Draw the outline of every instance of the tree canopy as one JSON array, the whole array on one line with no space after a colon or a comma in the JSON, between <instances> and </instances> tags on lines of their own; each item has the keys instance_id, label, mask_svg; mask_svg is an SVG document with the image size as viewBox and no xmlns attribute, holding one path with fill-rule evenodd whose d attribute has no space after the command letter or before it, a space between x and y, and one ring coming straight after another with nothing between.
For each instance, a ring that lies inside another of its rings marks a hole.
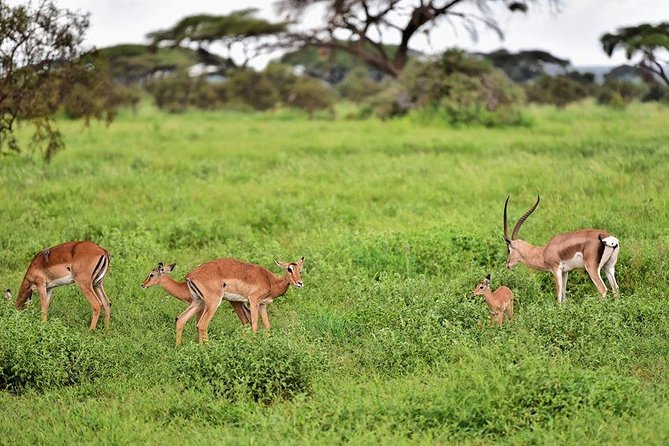
<instances>
[{"instance_id":1,"label":"tree canopy","mask_svg":"<svg viewBox=\"0 0 669 446\"><path fill-rule=\"evenodd\" d=\"M68 94L82 81L92 89L96 81L104 78L90 57L81 60L80 55L84 52L83 39L89 24L88 16L60 9L50 0L43 0L36 4L30 3L11 7L6 1L0 0L0 152L19 151L20 147L14 135L16 121L29 121L34 124L33 146L43 149L47 162L56 151L64 147L62 136L55 126L52 117ZM91 101L81 107L83 118L99 117L101 113L100 107L107 104Z\"/></svg>"},{"instance_id":2,"label":"tree canopy","mask_svg":"<svg viewBox=\"0 0 669 446\"><path fill-rule=\"evenodd\" d=\"M491 29L502 38L503 32L498 23L496 16L502 9L526 12L530 5L540 0L509 1L505 0L278 0L276 4L278 9L297 19L313 6L320 5L325 8L325 17L323 23L306 30L296 30L289 35L296 45L310 45L347 51L365 62L395 77L399 75L407 64L410 42L418 35L430 36L435 27L445 22L457 27L461 26L475 39L481 29ZM385 44L397 42L397 50L392 53L388 52ZM551 4L557 4L559 0L545 0Z\"/></svg>"},{"instance_id":3,"label":"tree canopy","mask_svg":"<svg viewBox=\"0 0 669 446\"><path fill-rule=\"evenodd\" d=\"M170 28L151 32L147 36L154 46L164 43L174 46L185 44L194 43L200 48L206 47L214 43L222 43L228 52L227 58L231 58L232 46L240 44L245 57L240 65L244 65L264 46L261 40L280 34L286 30L288 23L284 22L272 23L254 16L259 12L254 7L242 10L233 12L227 15L219 15L199 14L185 17Z\"/></svg>"},{"instance_id":4,"label":"tree canopy","mask_svg":"<svg viewBox=\"0 0 669 446\"><path fill-rule=\"evenodd\" d=\"M627 59L631 59L637 56L641 56L640 67L656 75L663 80L663 82L669 87L669 77L665 70L664 64L669 63L666 58L669 53L669 22L664 22L657 25L645 24L629 27L619 28L615 34L611 33L604 34L600 40L603 49L609 57L618 49L624 49Z\"/></svg>"}]
</instances>

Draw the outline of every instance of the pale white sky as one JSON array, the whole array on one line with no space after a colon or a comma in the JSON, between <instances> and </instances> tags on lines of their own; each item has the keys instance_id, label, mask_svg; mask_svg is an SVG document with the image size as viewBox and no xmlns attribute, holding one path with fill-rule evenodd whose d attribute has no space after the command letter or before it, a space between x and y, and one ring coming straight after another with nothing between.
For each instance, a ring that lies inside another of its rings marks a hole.
<instances>
[{"instance_id":1,"label":"pale white sky","mask_svg":"<svg viewBox=\"0 0 669 446\"><path fill-rule=\"evenodd\" d=\"M599 38L603 33L614 31L617 27L633 25L643 22L655 23L669 20L669 0L562 0L561 12L551 11L545 0L539 0L539 4L533 6L527 14L517 13L502 13L499 21L505 33L505 40L501 42L494 33L488 32L481 35L478 42L473 42L465 32L455 33L445 22L433 35L431 48L425 40L414 42L414 48L427 52L435 52L455 46L475 51L489 51L502 47L515 51L523 49L544 49L559 57L570 59L574 65L613 65L625 62L623 53L616 53L613 58L608 58L600 47ZM223 14L243 8L254 7L260 9L262 17L272 20L279 20L272 6L273 0L97 0L56 0L58 7L91 12L91 25L87 35L87 43L99 47L122 43L145 42L145 35L150 31L168 27L184 16L199 13ZM261 65L266 61L260 60L253 65ZM15 0L10 3L22 3Z\"/></svg>"}]
</instances>

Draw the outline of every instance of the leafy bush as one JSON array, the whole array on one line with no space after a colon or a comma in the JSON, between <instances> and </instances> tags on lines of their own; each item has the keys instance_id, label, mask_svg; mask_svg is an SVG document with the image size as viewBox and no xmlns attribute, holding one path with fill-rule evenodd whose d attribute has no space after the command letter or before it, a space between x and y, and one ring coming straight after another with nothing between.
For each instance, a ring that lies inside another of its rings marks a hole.
<instances>
[{"instance_id":1,"label":"leafy bush","mask_svg":"<svg viewBox=\"0 0 669 446\"><path fill-rule=\"evenodd\" d=\"M640 100L647 94L649 90L647 86L643 84L636 84L629 82L616 81L612 80L607 80L600 88L597 97L597 103L620 109L624 108L634 100Z\"/></svg>"},{"instance_id":2,"label":"leafy bush","mask_svg":"<svg viewBox=\"0 0 669 446\"><path fill-rule=\"evenodd\" d=\"M280 101L280 97L278 89L264 73L257 72L249 69L237 71L231 75L225 86L229 101L238 103L247 104L257 110L267 110L273 107Z\"/></svg>"},{"instance_id":3,"label":"leafy bush","mask_svg":"<svg viewBox=\"0 0 669 446\"><path fill-rule=\"evenodd\" d=\"M376 95L384 89L384 83L374 80L370 75L366 67L355 67L349 71L343 80L337 84L337 90L343 98L356 102L361 102L372 96Z\"/></svg>"},{"instance_id":4,"label":"leafy bush","mask_svg":"<svg viewBox=\"0 0 669 446\"><path fill-rule=\"evenodd\" d=\"M156 105L161 108L173 113L183 112L192 107L206 109L213 109L220 105L225 98L225 91L221 88L208 83L204 77L190 78L186 72L180 72L178 73L155 79L150 82L146 85L147 90L154 98Z\"/></svg>"},{"instance_id":5,"label":"leafy bush","mask_svg":"<svg viewBox=\"0 0 669 446\"><path fill-rule=\"evenodd\" d=\"M321 83L321 81L309 78L300 77L293 85L289 92L285 102L289 105L306 111L311 117L318 110L323 110L330 109L334 102L334 96L332 90Z\"/></svg>"},{"instance_id":6,"label":"leafy bush","mask_svg":"<svg viewBox=\"0 0 669 446\"><path fill-rule=\"evenodd\" d=\"M279 334L273 333L272 337L239 332L235 336L211 341L205 346L196 345L184 348L180 355L177 369L180 381L198 384L210 389L214 394L219 395L231 401L246 400L268 403L279 399L290 400L299 394L309 392L312 385L312 377L315 365L304 348L298 348Z\"/></svg>"},{"instance_id":7,"label":"leafy bush","mask_svg":"<svg viewBox=\"0 0 669 446\"><path fill-rule=\"evenodd\" d=\"M543 76L537 81L527 86L526 89L527 98L531 102L543 104L551 104L556 106L562 108L571 103L585 98L591 94L591 89L585 84L574 79L573 76L565 75L559 75L557 76Z\"/></svg>"},{"instance_id":8,"label":"leafy bush","mask_svg":"<svg viewBox=\"0 0 669 446\"><path fill-rule=\"evenodd\" d=\"M478 123L487 125L508 124L517 124L522 122L522 117L517 107L525 101L522 90L516 86L499 70L493 68L490 62L473 58L461 51L449 50L439 60L432 62L411 64L404 71L399 82L400 88L397 84L390 86L388 90L377 95L370 100L375 113L383 118L404 114L410 110L416 110L420 117L444 119L452 124L463 123Z\"/></svg>"},{"instance_id":9,"label":"leafy bush","mask_svg":"<svg viewBox=\"0 0 669 446\"><path fill-rule=\"evenodd\" d=\"M52 320L45 324L35 320L27 314L20 314L4 302L0 302L0 321L2 325L0 332L0 389L15 393L22 393L29 389L40 392L62 386L67 386L94 380L102 376L107 368L105 346L92 336L69 331L57 320Z\"/></svg>"}]
</instances>

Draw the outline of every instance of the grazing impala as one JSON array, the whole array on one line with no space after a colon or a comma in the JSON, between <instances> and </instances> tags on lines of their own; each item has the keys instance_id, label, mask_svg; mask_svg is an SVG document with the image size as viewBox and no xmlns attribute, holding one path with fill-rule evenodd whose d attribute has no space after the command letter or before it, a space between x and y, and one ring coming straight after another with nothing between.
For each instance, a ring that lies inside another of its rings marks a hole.
<instances>
[{"instance_id":1,"label":"grazing impala","mask_svg":"<svg viewBox=\"0 0 669 446\"><path fill-rule=\"evenodd\" d=\"M184 302L190 306L193 299L190 290L186 281L180 282L167 275L175 269L176 263L165 266L160 262L157 267L152 270L141 285L145 289L156 285L160 286L171 295ZM234 310L243 325L250 323L250 312L244 307L243 302L231 302ZM204 308L202 307L199 314L201 315Z\"/></svg>"},{"instance_id":2,"label":"grazing impala","mask_svg":"<svg viewBox=\"0 0 669 446\"><path fill-rule=\"evenodd\" d=\"M16 303L17 309L22 310L34 291L38 292L40 296L42 320L47 322L47 314L53 288L66 284L76 283L92 307L92 314L90 329L95 331L101 308L104 309L105 328L109 329L111 310L111 305L103 287L103 281L108 271L110 263L109 255L105 249L90 241L71 241L46 249L37 253L31 262L18 292Z\"/></svg>"},{"instance_id":3,"label":"grazing impala","mask_svg":"<svg viewBox=\"0 0 669 446\"><path fill-rule=\"evenodd\" d=\"M300 274L304 263L304 256L299 261L290 263L275 261L278 266L285 270L285 274L279 278L263 267L230 258L214 260L200 265L186 276L186 286L191 299L189 307L176 318L176 344L181 344L183 329L187 322L195 315L199 315L197 324L199 343L206 342L208 338L207 331L210 322L222 301L227 300L231 302L241 321L243 313L247 318L243 303L249 303L251 324L254 332L258 330L258 317L260 317L266 330L271 329L267 312L267 305L277 297L284 295L291 284L300 289L303 285ZM181 295L186 296L182 288Z\"/></svg>"},{"instance_id":4,"label":"grazing impala","mask_svg":"<svg viewBox=\"0 0 669 446\"><path fill-rule=\"evenodd\" d=\"M585 229L554 236L544 247L534 246L523 240L517 238L519 230L526 219L534 212L540 201L538 196L536 202L517 222L509 240L507 225L507 208L509 197L507 197L504 207L504 238L508 247L507 268L511 268L520 262L536 270L551 271L554 276L558 302L562 303L565 298L568 275L569 271L580 268L584 268L597 288L602 298L606 296L607 288L601 278L600 274L603 269L615 296L619 296L619 289L615 277L615 267L619 252L619 240L605 231L597 229Z\"/></svg>"},{"instance_id":5,"label":"grazing impala","mask_svg":"<svg viewBox=\"0 0 669 446\"><path fill-rule=\"evenodd\" d=\"M490 288L491 278L489 273L473 290L473 296L483 295L490 310L490 320L491 324L495 321L500 324L503 324L506 312L507 320L511 320L513 317L513 293L507 286L501 286L492 292Z\"/></svg>"}]
</instances>

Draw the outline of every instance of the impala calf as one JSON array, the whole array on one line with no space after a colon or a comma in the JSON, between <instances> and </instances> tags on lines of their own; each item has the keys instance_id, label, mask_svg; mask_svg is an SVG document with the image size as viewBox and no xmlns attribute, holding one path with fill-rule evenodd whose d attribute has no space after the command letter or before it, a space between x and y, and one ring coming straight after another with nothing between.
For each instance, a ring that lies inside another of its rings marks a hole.
<instances>
[{"instance_id":1,"label":"impala calf","mask_svg":"<svg viewBox=\"0 0 669 446\"><path fill-rule=\"evenodd\" d=\"M161 261L149 274L140 287L145 289L156 285L160 286L171 295L189 305L190 305L193 299L191 293L188 283L188 278L186 281L180 282L167 275L172 272L176 265L176 262L166 266L165 267ZM242 324L250 324L250 312L244 307L242 302L231 302L234 310ZM199 314L200 316L204 308L201 308Z\"/></svg>"},{"instance_id":2,"label":"impala calf","mask_svg":"<svg viewBox=\"0 0 669 446\"><path fill-rule=\"evenodd\" d=\"M103 287L103 281L108 271L110 264L110 259L107 251L95 243L88 241L71 241L41 251L35 255L30 264L18 292L16 303L17 309L22 310L33 292L38 292L40 298L42 319L46 323L49 304L53 288L75 282L90 303L92 310L90 329L94 331L102 308L104 312L105 329L109 329L111 310L111 305ZM6 296L11 297L11 293L7 289Z\"/></svg>"},{"instance_id":3,"label":"impala calf","mask_svg":"<svg viewBox=\"0 0 669 446\"><path fill-rule=\"evenodd\" d=\"M607 288L601 278L601 271L603 269L615 296L619 296L619 288L615 278L615 267L620 249L619 240L605 231L597 229L585 229L554 236L544 247L536 246L517 238L519 230L526 219L534 212L540 201L539 197L534 205L524 214L520 217L513 230L511 238L508 237L507 218L507 208L509 197L507 197L504 207L504 236L508 249L507 268L511 268L518 263L523 263L536 270L551 271L554 277L558 302L562 303L565 299L568 274L571 270L584 268L588 274L598 290L602 298L606 297Z\"/></svg>"},{"instance_id":4,"label":"impala calf","mask_svg":"<svg viewBox=\"0 0 669 446\"><path fill-rule=\"evenodd\" d=\"M491 279L489 273L473 290L473 295L476 296L481 295L485 296L486 303L490 311L490 320L491 324L495 321L500 324L504 322L505 312L509 321L513 318L513 293L508 287L504 286L499 287L493 292L491 291L490 287Z\"/></svg>"}]
</instances>

